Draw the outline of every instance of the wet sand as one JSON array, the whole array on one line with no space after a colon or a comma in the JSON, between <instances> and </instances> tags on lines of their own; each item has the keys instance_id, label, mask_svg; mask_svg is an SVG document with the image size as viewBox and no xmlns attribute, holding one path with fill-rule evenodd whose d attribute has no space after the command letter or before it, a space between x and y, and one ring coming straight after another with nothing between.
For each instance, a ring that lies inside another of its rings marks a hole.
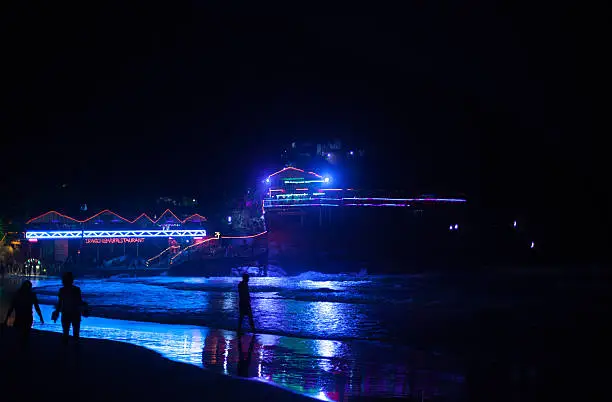
<instances>
[{"instance_id":1,"label":"wet sand","mask_svg":"<svg viewBox=\"0 0 612 402\"><path fill-rule=\"evenodd\" d=\"M63 347L59 334L33 330L29 353L25 354L17 352L13 330L8 328L0 341L0 377L1 401L57 400L68 401L155 401L226 400L309 401L314 400L262 382L231 377L190 365L171 361L148 349L114 341L82 338L80 348ZM525 349L518 351L511 344L507 349L500 345L493 357L475 353L467 374L467 391L458 399L441 395L424 400L437 401L545 401L604 400L607 368L603 354L593 360L593 345L585 344L582 338L571 339L561 334L551 339L548 345L538 342L539 349L531 350L530 345L524 345ZM383 400L364 395L351 398L331 398L326 400L351 400L358 401ZM497 338L495 342L511 340ZM532 361L520 361L525 357Z\"/></svg>"},{"instance_id":2,"label":"wet sand","mask_svg":"<svg viewBox=\"0 0 612 402\"><path fill-rule=\"evenodd\" d=\"M2 401L54 400L71 401L182 401L225 400L308 401L312 399L275 387L254 381L243 380L221 375L185 364L170 361L149 350L119 342L105 340L83 339L78 349L71 345L67 348L62 347L60 334L33 331L29 353L20 353L16 350L13 329L6 329L0 345L0 385Z\"/></svg>"},{"instance_id":3,"label":"wet sand","mask_svg":"<svg viewBox=\"0 0 612 402\"><path fill-rule=\"evenodd\" d=\"M365 397L372 398L407 397L411 395L423 395L427 401L432 396L444 396L444 400L453 401L461 400L465 387L465 380L459 363L446 355L435 354L400 346L368 341L345 342L263 334L237 336L235 331L230 331L191 325L174 325L91 317L82 321L81 335L87 338L119 341L149 349L172 361L189 364L225 375L247 377L322 400L342 401ZM45 331L61 333L60 323L47 322L43 325L35 321L34 328ZM49 317L53 307L42 305L43 316Z\"/></svg>"}]
</instances>

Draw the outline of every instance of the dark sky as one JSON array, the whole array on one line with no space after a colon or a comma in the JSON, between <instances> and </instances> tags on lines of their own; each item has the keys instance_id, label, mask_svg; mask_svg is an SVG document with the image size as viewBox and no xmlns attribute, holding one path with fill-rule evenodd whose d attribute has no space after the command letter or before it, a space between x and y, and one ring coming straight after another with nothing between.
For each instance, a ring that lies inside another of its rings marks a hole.
<instances>
[{"instance_id":1,"label":"dark sky","mask_svg":"<svg viewBox=\"0 0 612 402\"><path fill-rule=\"evenodd\" d=\"M414 192L461 193L484 205L559 210L568 196L582 195L584 204L601 200L608 190L601 184L603 161L591 154L597 129L593 122L595 75L602 52L596 44L603 31L595 14L557 4L546 8L457 3L454 7L417 4L400 10L369 10L361 16L320 16L243 9L241 15L175 2L164 7L125 5L107 9L10 6L2 13L3 71L1 105L4 210L14 214L38 212L48 208L71 209L75 199L100 207L134 205L164 194L194 195L205 203L240 193L250 181L277 167L279 149L293 138L327 135L363 142L369 153L372 171L382 187L414 188ZM68 190L58 190L61 183L68 183Z\"/></svg>"}]
</instances>

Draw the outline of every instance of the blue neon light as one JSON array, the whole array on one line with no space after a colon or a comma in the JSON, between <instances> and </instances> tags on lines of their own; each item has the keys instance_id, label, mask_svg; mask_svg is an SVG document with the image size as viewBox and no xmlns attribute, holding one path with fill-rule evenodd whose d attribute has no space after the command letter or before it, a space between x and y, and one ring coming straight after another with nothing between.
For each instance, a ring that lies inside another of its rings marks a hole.
<instances>
[{"instance_id":1,"label":"blue neon light","mask_svg":"<svg viewBox=\"0 0 612 402\"><path fill-rule=\"evenodd\" d=\"M125 238L156 237L195 237L197 236L206 237L206 230L130 230L90 231L82 231L30 231L26 232L26 239L54 239L89 238L114 238L121 237Z\"/></svg>"}]
</instances>

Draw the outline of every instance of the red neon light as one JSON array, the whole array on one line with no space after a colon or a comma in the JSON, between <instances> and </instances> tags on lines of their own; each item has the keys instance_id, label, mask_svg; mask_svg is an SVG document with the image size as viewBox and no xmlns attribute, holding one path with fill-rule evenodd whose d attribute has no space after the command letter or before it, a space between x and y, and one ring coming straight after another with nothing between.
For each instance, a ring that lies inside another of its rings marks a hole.
<instances>
[{"instance_id":1,"label":"red neon light","mask_svg":"<svg viewBox=\"0 0 612 402\"><path fill-rule=\"evenodd\" d=\"M178 222L185 223L179 219L170 209L166 209L162 214L154 223L156 223L163 218L163 216L167 214L168 213L172 215Z\"/></svg>"},{"instance_id":2,"label":"red neon light","mask_svg":"<svg viewBox=\"0 0 612 402\"><path fill-rule=\"evenodd\" d=\"M38 239L28 239L29 242L34 243L38 242Z\"/></svg>"},{"instance_id":3,"label":"red neon light","mask_svg":"<svg viewBox=\"0 0 612 402\"><path fill-rule=\"evenodd\" d=\"M293 167L286 167L268 176L268 178L269 178L283 172L288 170L292 170L299 171L299 172L311 174L317 177L318 178L322 178L324 177L312 171L306 172L302 169L300 169Z\"/></svg>"},{"instance_id":4,"label":"red neon light","mask_svg":"<svg viewBox=\"0 0 612 402\"><path fill-rule=\"evenodd\" d=\"M143 238L85 238L85 244L114 244L135 243L143 243L145 239Z\"/></svg>"},{"instance_id":5,"label":"red neon light","mask_svg":"<svg viewBox=\"0 0 612 402\"><path fill-rule=\"evenodd\" d=\"M154 220L145 213L140 214L138 217L133 220L130 220L123 217L112 211L105 209L88 218L84 220L79 220L63 214L53 210L47 212L38 216L27 221L26 224L30 224L30 223L43 217L47 215L55 213L61 217L72 221L78 223L85 223L99 216L104 213L108 213L128 223L132 224L139 220L140 218L144 217L148 219L151 223L155 224L161 220L163 216L168 213L172 215L177 221L183 224L194 217L198 217L206 222L207 218L199 214L194 214L190 216L183 220L179 219L170 209L166 209L158 219Z\"/></svg>"},{"instance_id":6,"label":"red neon light","mask_svg":"<svg viewBox=\"0 0 612 402\"><path fill-rule=\"evenodd\" d=\"M228 239L245 239L257 237L267 233L267 231L265 231L257 234L245 236L221 236L221 238Z\"/></svg>"},{"instance_id":7,"label":"red neon light","mask_svg":"<svg viewBox=\"0 0 612 402\"><path fill-rule=\"evenodd\" d=\"M147 263L159 257L163 254L169 250L176 249L176 248L180 248L180 246L169 246L169 247L165 249L157 255L147 260Z\"/></svg>"},{"instance_id":8,"label":"red neon light","mask_svg":"<svg viewBox=\"0 0 612 402\"><path fill-rule=\"evenodd\" d=\"M153 222L153 220L145 213L143 213L140 215L130 223L135 223L137 221L142 217L144 217L148 219L152 224Z\"/></svg>"},{"instance_id":9,"label":"red neon light","mask_svg":"<svg viewBox=\"0 0 612 402\"><path fill-rule=\"evenodd\" d=\"M295 170L300 172L304 172L304 170L292 167L286 167L268 176L268 178L272 177L273 176L283 172L287 170Z\"/></svg>"},{"instance_id":10,"label":"red neon light","mask_svg":"<svg viewBox=\"0 0 612 402\"><path fill-rule=\"evenodd\" d=\"M308 191L308 188L297 188L294 190L299 191Z\"/></svg>"},{"instance_id":11,"label":"red neon light","mask_svg":"<svg viewBox=\"0 0 612 402\"><path fill-rule=\"evenodd\" d=\"M275 192L277 191L284 192L286 191L283 189L271 189L268 191L273 192L273 191Z\"/></svg>"},{"instance_id":12,"label":"red neon light","mask_svg":"<svg viewBox=\"0 0 612 402\"><path fill-rule=\"evenodd\" d=\"M170 260L172 261L185 251L195 246L198 246L206 243L212 240L216 240L219 238L217 237L212 237L201 241L199 241L189 246L184 248L173 257Z\"/></svg>"},{"instance_id":13,"label":"red neon light","mask_svg":"<svg viewBox=\"0 0 612 402\"><path fill-rule=\"evenodd\" d=\"M231 239L245 239L257 237L267 233L267 231L265 231L260 233L252 235L246 236L227 236L213 237L200 241L189 246L184 248L173 257L171 258L171 262L172 261L185 251L193 247L201 245L206 243L212 240L216 240L220 238ZM157 257L152 257L155 258Z\"/></svg>"},{"instance_id":14,"label":"red neon light","mask_svg":"<svg viewBox=\"0 0 612 402\"><path fill-rule=\"evenodd\" d=\"M127 222L134 223L107 209L105 209L88 218L84 220L79 220L52 210L46 213L42 214L37 217L33 218L26 222L27 225L31 222L49 214L54 213L66 219L71 220L78 223L84 223L106 212L107 212Z\"/></svg>"},{"instance_id":15,"label":"red neon light","mask_svg":"<svg viewBox=\"0 0 612 402\"><path fill-rule=\"evenodd\" d=\"M201 215L196 213L184 219L186 220L182 221L185 222L192 219L193 218L199 218L204 221L207 221L207 218Z\"/></svg>"},{"instance_id":16,"label":"red neon light","mask_svg":"<svg viewBox=\"0 0 612 402\"><path fill-rule=\"evenodd\" d=\"M319 189L320 192L329 191L343 191L343 189L339 188L328 188L326 189Z\"/></svg>"}]
</instances>

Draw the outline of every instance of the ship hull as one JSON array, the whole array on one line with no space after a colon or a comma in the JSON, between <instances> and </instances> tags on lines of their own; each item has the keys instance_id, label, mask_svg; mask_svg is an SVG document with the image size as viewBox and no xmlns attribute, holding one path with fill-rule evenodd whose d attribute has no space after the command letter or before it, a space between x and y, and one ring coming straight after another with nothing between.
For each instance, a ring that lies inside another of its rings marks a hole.
<instances>
[{"instance_id":1,"label":"ship hull","mask_svg":"<svg viewBox=\"0 0 612 402\"><path fill-rule=\"evenodd\" d=\"M465 220L465 209L461 207L443 205L427 208L389 207L337 207L289 208L265 213L271 262L277 264L290 272L314 270L333 273L366 269L370 273L404 273L469 263L466 240L469 236L464 232Z\"/></svg>"}]
</instances>

